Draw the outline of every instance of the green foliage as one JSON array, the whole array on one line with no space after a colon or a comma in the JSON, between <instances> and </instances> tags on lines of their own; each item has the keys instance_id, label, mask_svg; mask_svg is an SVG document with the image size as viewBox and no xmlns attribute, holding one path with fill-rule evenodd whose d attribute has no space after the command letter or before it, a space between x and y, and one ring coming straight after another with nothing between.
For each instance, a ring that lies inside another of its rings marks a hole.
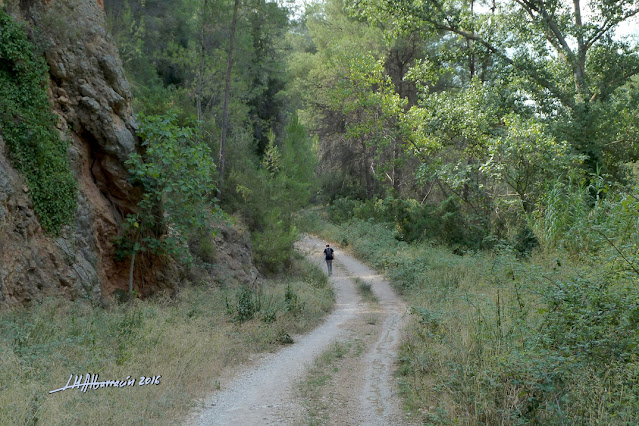
<instances>
[{"instance_id":1,"label":"green foliage","mask_svg":"<svg viewBox=\"0 0 639 426\"><path fill-rule=\"evenodd\" d=\"M444 239L455 245L463 244L465 239L463 229L460 225L464 222L459 204L459 199L456 197L450 197L440 205L440 214L441 220L440 224L441 228L441 232Z\"/></svg>"},{"instance_id":2,"label":"green foliage","mask_svg":"<svg viewBox=\"0 0 639 426\"><path fill-rule=\"evenodd\" d=\"M561 246L571 251L579 251L588 247L586 231L581 225L589 213L589 206L591 198L587 187L583 184L574 184L555 181L547 190L543 198L541 211L535 215L537 219L534 223L536 234L544 246L549 249Z\"/></svg>"},{"instance_id":3,"label":"green foliage","mask_svg":"<svg viewBox=\"0 0 639 426\"><path fill-rule=\"evenodd\" d=\"M235 322L243 322L252 319L256 313L260 311L261 307L261 302L258 294L247 287L242 287L238 292L236 296L237 302L232 306L227 299L227 313L232 316L232 320Z\"/></svg>"},{"instance_id":4,"label":"green foliage","mask_svg":"<svg viewBox=\"0 0 639 426\"><path fill-rule=\"evenodd\" d=\"M233 170L227 182L228 186L234 189L227 194L225 202L229 208L242 214L252 231L252 239L256 262L264 272L278 272L290 267L293 253L293 245L298 235L293 218L296 211L307 205L314 191L314 174L316 162L313 142L307 135L305 129L295 117L291 117L287 127L284 140L278 145L276 135L272 133L261 164L247 163L246 157L251 158L251 153L245 152L243 156L231 162ZM244 165L239 165L240 160Z\"/></svg>"},{"instance_id":5,"label":"green foliage","mask_svg":"<svg viewBox=\"0 0 639 426\"><path fill-rule=\"evenodd\" d=\"M520 256L525 257L529 256L533 250L539 246L539 241L529 226L523 226L518 232L515 237L514 242L513 248Z\"/></svg>"},{"instance_id":6,"label":"green foliage","mask_svg":"<svg viewBox=\"0 0 639 426\"><path fill-rule=\"evenodd\" d=\"M128 253L143 251L173 255L185 261L191 261L191 256L185 244L194 233L201 233L212 228L214 222L222 217L215 196L216 186L214 181L215 167L209 147L202 143L196 131L190 127L181 127L176 125L174 116L167 117L142 117L139 133L143 140L142 144L146 149L144 155L132 154L127 162L133 182L143 185L144 193L137 213L129 215L126 220L128 234L120 239L120 246Z\"/></svg>"},{"instance_id":7,"label":"green foliage","mask_svg":"<svg viewBox=\"0 0 639 426\"><path fill-rule=\"evenodd\" d=\"M371 221L385 224L393 229L397 240L409 242L432 239L458 250L489 248L486 229L473 225L463 214L458 197L451 196L436 206L428 204L420 204L414 200L390 197L383 199L374 199L363 201L359 201L348 198L338 198L327 208L329 220L337 225L348 223L353 219L361 221Z\"/></svg>"},{"instance_id":8,"label":"green foliage","mask_svg":"<svg viewBox=\"0 0 639 426\"><path fill-rule=\"evenodd\" d=\"M288 315L292 317L302 317L304 312L309 309L306 304L314 302L305 298L308 289L313 288L318 291L332 294L332 289L327 283L326 277L318 267L298 258L293 264L289 272L300 279L299 281L287 280L283 294L265 296L266 290L262 286L254 289L245 286L236 291L233 300L226 299L226 309L233 322L242 323L258 317L262 322L269 324L274 322L283 315Z\"/></svg>"},{"instance_id":9,"label":"green foliage","mask_svg":"<svg viewBox=\"0 0 639 426\"><path fill-rule=\"evenodd\" d=\"M525 339L521 349L513 348L500 372L505 388L518 387L521 395L525 395L520 404L510 409L527 422L541 422L562 419L577 423L591 422L593 418L605 423L624 423L637 415L635 403L639 396L630 383L637 378L637 360L639 356L636 328L638 317L638 299L635 291L626 285L615 284L605 276L588 279L576 277L564 282L556 282L543 290L544 298L539 312L543 315L540 326L531 329L523 328ZM584 379L588 381L588 386L583 386ZM592 406L600 406L596 411Z\"/></svg>"},{"instance_id":10,"label":"green foliage","mask_svg":"<svg viewBox=\"0 0 639 426\"><path fill-rule=\"evenodd\" d=\"M206 264L212 264L215 262L216 254L216 247L214 239L214 233L206 232L199 235L196 234L189 242L189 247L190 251Z\"/></svg>"},{"instance_id":11,"label":"green foliage","mask_svg":"<svg viewBox=\"0 0 639 426\"><path fill-rule=\"evenodd\" d=\"M514 115L505 118L505 123L507 130L504 136L490 140L487 147L488 154L486 162L481 166L480 170L497 181L507 184L518 196L524 210L528 212L532 211L537 200L543 194L544 186L547 181L567 175L579 165L583 157L572 154L570 148L566 142L560 143L547 133L545 126L533 120L524 120L520 117Z\"/></svg>"},{"instance_id":12,"label":"green foliage","mask_svg":"<svg viewBox=\"0 0 639 426\"><path fill-rule=\"evenodd\" d=\"M204 135L212 145L219 144L225 76L229 45L229 34L234 1L220 1L162 0L151 2L140 0L113 1L105 0L105 6L109 27L115 39L134 93L134 106L136 111L156 115L176 113L182 118L197 117L208 131ZM231 140L248 135L258 155L262 154L268 142L267 133L272 129L280 136L287 121L283 118L288 110L288 95L284 90L286 85L284 36L288 28L287 9L274 2L241 2L234 48L229 104L229 136Z\"/></svg>"},{"instance_id":13,"label":"green foliage","mask_svg":"<svg viewBox=\"0 0 639 426\"><path fill-rule=\"evenodd\" d=\"M621 363L636 362L639 355L639 336L636 331L639 320L639 297L631 285L619 286L615 285L604 277L600 277L597 281L576 278L566 283L559 282L547 289L545 296L548 307L548 314L544 317L543 332L540 343L544 348L557 351L559 356L563 357L573 366L567 366L568 372L574 367L578 368L594 367L598 369L611 363Z\"/></svg>"},{"instance_id":14,"label":"green foliage","mask_svg":"<svg viewBox=\"0 0 639 426\"><path fill-rule=\"evenodd\" d=\"M637 187L624 189L617 186L607 184L604 177L593 175L588 181L584 179L578 183L569 184L558 182L548 189L542 204L540 212L533 217L532 228L545 250L560 249L584 259L595 259L611 250L618 255L620 249L629 248L632 253L637 242L635 236L638 229L631 212L638 207Z\"/></svg>"},{"instance_id":15,"label":"green foliage","mask_svg":"<svg viewBox=\"0 0 639 426\"><path fill-rule=\"evenodd\" d=\"M301 301L297 293L293 290L289 284L287 287L284 298L285 301L286 311L291 313L294 315L299 315L303 311L305 307L305 302Z\"/></svg>"},{"instance_id":16,"label":"green foliage","mask_svg":"<svg viewBox=\"0 0 639 426\"><path fill-rule=\"evenodd\" d=\"M452 37L458 37L467 43L458 43L455 47L456 53L449 53L447 59L456 59L460 62L471 55L476 68L467 70L466 77L482 71L482 77L520 77L519 86L548 108L547 112L557 108L557 101L569 108L603 99L637 72L637 57L632 53L635 46L630 40L620 41L610 37L620 23L626 22L637 13L639 5L633 0L622 7L611 7L607 0L595 1L589 6L597 15L587 16L582 9L583 5L542 1L512 5L505 3L492 10L479 11L462 2L452 1L441 3L430 1L416 3L406 0L368 0L357 4L357 13L373 22L388 22L394 36L409 33L431 33L443 32ZM567 39L575 39L575 45L566 44ZM488 56L493 62L489 65L484 61Z\"/></svg>"},{"instance_id":17,"label":"green foliage","mask_svg":"<svg viewBox=\"0 0 639 426\"><path fill-rule=\"evenodd\" d=\"M354 211L357 206L361 204L361 201L360 201L346 197L335 199L328 207L328 216L331 222L337 224L341 224L347 222L352 218Z\"/></svg>"},{"instance_id":18,"label":"green foliage","mask_svg":"<svg viewBox=\"0 0 639 426\"><path fill-rule=\"evenodd\" d=\"M331 204L337 200L346 198L361 199L366 199L366 191L362 186L360 181L354 176L341 170L332 170L329 172L321 173L317 178L319 190L318 199Z\"/></svg>"},{"instance_id":19,"label":"green foliage","mask_svg":"<svg viewBox=\"0 0 639 426\"><path fill-rule=\"evenodd\" d=\"M398 131L396 121L407 101L395 93L392 81L384 72L384 41L380 29L350 19L345 12L345 1L333 0L310 7L306 19L306 32L296 37L302 43L301 50L293 53L290 60L291 71L296 78L292 83L303 102L300 118L308 128L321 134L319 154L322 159L322 174L326 174L326 187L331 187L330 199L338 192L347 195L363 190L369 195L377 189L375 179L386 170L387 160L381 161L381 170L372 170L370 164L376 153L376 143L384 146L395 145ZM346 185L354 190L349 194L344 192Z\"/></svg>"},{"instance_id":20,"label":"green foliage","mask_svg":"<svg viewBox=\"0 0 639 426\"><path fill-rule=\"evenodd\" d=\"M429 235L464 250L509 245L522 254L532 251L536 239L558 245L557 238L538 232L540 218L557 226L544 228L574 246L588 247L591 238L577 227L561 225L575 215L584 216L600 194L580 194L612 181L631 184L637 175L630 163L637 158L637 118L630 113L638 107L636 42L612 36L615 27L635 14L639 5L633 1L623 9L610 9L603 0L592 4L611 24L591 16L580 15L581 3L556 5L547 1L502 6L490 11L473 8L474 2L422 2L373 0L354 3L333 0L309 9L305 32L299 37L300 47L290 60L301 92L307 97L302 115L309 127L322 135L320 168L324 198L332 202L330 218L339 224L352 216L395 224L399 238L410 242ZM422 209L407 205L395 210L398 200L379 207L387 198L420 200L431 205ZM365 200L365 211L357 213L355 200ZM574 38L576 47L562 41ZM562 202L561 197L568 197L576 203ZM355 40L365 48L352 48ZM559 231L570 228L571 236Z\"/></svg>"},{"instance_id":21,"label":"green foliage","mask_svg":"<svg viewBox=\"0 0 639 426\"><path fill-rule=\"evenodd\" d=\"M411 303L412 322L408 327L400 352L402 391L411 409L423 413L424 421L438 423L528 424L589 423L626 424L636 417L639 394L632 383L637 378L639 302L634 288L638 274L631 269L637 262L637 246L629 244L636 239L636 214L625 227L627 234L612 236L630 265L612 247L605 251L606 240L596 242L603 255L592 265L575 264L563 259L546 260L533 256L534 263L522 262L506 250L500 253L470 253L460 257L429 242L405 243L397 240L395 228L374 222L353 220L338 227L329 237L335 240L347 239L353 252L386 274ZM608 209L635 209L637 199L626 197L609 203ZM619 210L614 220L624 217Z\"/></svg>"},{"instance_id":22,"label":"green foliage","mask_svg":"<svg viewBox=\"0 0 639 426\"><path fill-rule=\"evenodd\" d=\"M285 213L277 209L270 212L266 219L266 228L262 231L253 231L252 236L253 248L256 262L263 271L272 273L285 270L290 266L294 243L298 238L298 234L296 228L287 228L286 224L280 219L280 213Z\"/></svg>"},{"instance_id":23,"label":"green foliage","mask_svg":"<svg viewBox=\"0 0 639 426\"><path fill-rule=\"evenodd\" d=\"M48 68L45 61L32 42L28 40L25 28L13 20L4 10L0 9L0 125L2 136L9 148L9 154L13 163L26 179L34 205L34 209L45 231L54 235L59 234L63 225L68 224L73 220L76 207L76 197L77 185L70 170L67 151L68 143L61 138L56 126L58 118L52 111L47 94L48 76Z\"/></svg>"}]
</instances>

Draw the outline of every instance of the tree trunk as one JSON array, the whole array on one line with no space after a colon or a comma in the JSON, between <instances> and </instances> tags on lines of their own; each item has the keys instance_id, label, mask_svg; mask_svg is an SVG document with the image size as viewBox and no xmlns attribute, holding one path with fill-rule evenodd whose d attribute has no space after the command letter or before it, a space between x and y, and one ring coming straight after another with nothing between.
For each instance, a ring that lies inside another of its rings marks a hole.
<instances>
[{"instance_id":1,"label":"tree trunk","mask_svg":"<svg viewBox=\"0 0 639 426\"><path fill-rule=\"evenodd\" d=\"M473 41L467 38L466 40L469 56L468 55L469 67L470 79L472 80L475 76L475 55L473 51ZM470 7L471 20L474 19L474 0L471 0ZM473 22L471 29L472 34L475 35L474 28L474 24Z\"/></svg>"},{"instance_id":2,"label":"tree trunk","mask_svg":"<svg viewBox=\"0 0 639 426\"><path fill-rule=\"evenodd\" d=\"M226 139L228 128L228 105L230 89L232 62L232 58L237 20L237 16L239 5L239 0L235 0L234 5L231 27L226 77L225 86L225 91L223 107L222 130L219 158L219 174L218 191L219 197L221 200L222 192L222 188L224 180L225 157L226 149Z\"/></svg>"},{"instance_id":3,"label":"tree trunk","mask_svg":"<svg viewBox=\"0 0 639 426\"><path fill-rule=\"evenodd\" d=\"M129 279L129 302L133 301L132 300L133 286L133 277L135 258L136 254L136 250L133 250L133 252L131 256L130 268Z\"/></svg>"},{"instance_id":4,"label":"tree trunk","mask_svg":"<svg viewBox=\"0 0 639 426\"><path fill-rule=\"evenodd\" d=\"M575 52L574 63L575 85L576 87L577 101L581 103L589 98L586 79L586 57L588 48L584 43L582 28L583 26L582 21L580 0L573 0L574 14L574 23L577 30L577 48Z\"/></svg>"},{"instance_id":5,"label":"tree trunk","mask_svg":"<svg viewBox=\"0 0 639 426\"><path fill-rule=\"evenodd\" d=\"M200 41L200 45L199 72L197 86L196 100L197 106L198 121L202 121L202 97L205 60L205 39L206 11L208 4L208 0L204 0L201 16Z\"/></svg>"}]
</instances>

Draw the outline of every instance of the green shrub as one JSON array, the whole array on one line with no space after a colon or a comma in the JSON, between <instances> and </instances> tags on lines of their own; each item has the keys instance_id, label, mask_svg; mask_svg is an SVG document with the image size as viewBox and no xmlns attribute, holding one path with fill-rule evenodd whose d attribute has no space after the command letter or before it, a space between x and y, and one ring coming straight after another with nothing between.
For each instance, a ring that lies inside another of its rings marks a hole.
<instances>
[{"instance_id":1,"label":"green shrub","mask_svg":"<svg viewBox=\"0 0 639 426\"><path fill-rule=\"evenodd\" d=\"M639 323L639 298L633 288L622 286L617 286L603 280L588 280L578 277L564 282L558 282L546 288L544 292L545 308L541 309L543 315L540 327L524 328L524 343L520 348L515 347L509 352L505 361L499 365L498 379L504 388L518 388L520 397L517 405L509 408L512 417L528 423L568 422L580 424L593 422L624 424L638 415L639 392L634 384L639 374L639 335L636 330Z\"/></svg>"},{"instance_id":2,"label":"green shrub","mask_svg":"<svg viewBox=\"0 0 639 426\"><path fill-rule=\"evenodd\" d=\"M436 206L421 204L414 200L389 197L382 199L370 199L363 201L347 198L341 198L334 200L327 210L329 220L333 223L339 225L345 223L354 218L364 221L371 221L392 226L396 231L395 238L402 241L411 242L432 239L457 249L480 249L486 247L487 235L483 222L464 212L457 197L452 196ZM340 241L348 243L347 239Z\"/></svg>"},{"instance_id":3,"label":"green shrub","mask_svg":"<svg viewBox=\"0 0 639 426\"><path fill-rule=\"evenodd\" d=\"M465 240L464 229L464 221L458 199L455 197L449 197L439 206L437 214L440 218L440 229L439 238L445 243L453 245L459 245L463 244Z\"/></svg>"},{"instance_id":4,"label":"green shrub","mask_svg":"<svg viewBox=\"0 0 639 426\"><path fill-rule=\"evenodd\" d=\"M215 169L210 148L203 143L196 127L178 126L176 115L162 116L141 117L139 133L143 140L142 144L146 149L142 156L134 152L126 162L133 183L143 186L144 192L135 212L127 215L123 224L124 232L115 237L116 257L119 261L130 255L129 294L133 296L133 282L136 253L149 252L155 255L168 255L188 265L193 261L188 242L196 237L211 234L216 223L225 217L219 206L215 195L217 187L214 179ZM191 245L204 262L212 260L214 252L206 236L199 244L195 243Z\"/></svg>"},{"instance_id":5,"label":"green shrub","mask_svg":"<svg viewBox=\"0 0 639 426\"><path fill-rule=\"evenodd\" d=\"M408 213L408 217L402 225L403 240L409 242L418 241L433 237L437 235L440 223L434 207L429 205L422 205L415 202Z\"/></svg>"},{"instance_id":6,"label":"green shrub","mask_svg":"<svg viewBox=\"0 0 639 426\"><path fill-rule=\"evenodd\" d=\"M0 129L9 149L9 154L11 161L24 177L28 185L36 213L44 230L53 235L59 234L62 226L71 222L75 214L77 185L70 169L67 152L68 143L61 139L56 127L58 118L52 111L47 94L48 76L48 68L44 59L36 50L35 46L27 39L25 28L13 20L4 10L0 9Z\"/></svg>"},{"instance_id":7,"label":"green shrub","mask_svg":"<svg viewBox=\"0 0 639 426\"><path fill-rule=\"evenodd\" d=\"M547 249L562 247L572 251L579 251L589 246L586 242L587 235L582 226L590 211L589 205L590 197L587 188L569 183L561 182L555 182L547 190L541 203L541 210L537 213L534 225L536 233L542 245Z\"/></svg>"},{"instance_id":8,"label":"green shrub","mask_svg":"<svg viewBox=\"0 0 639 426\"><path fill-rule=\"evenodd\" d=\"M271 273L280 272L292 266L293 244L297 239L298 232L294 222L294 213L306 206L314 191L314 173L316 161L312 141L307 135L304 128L295 117L291 117L283 141L278 141L272 131L269 135L269 143L261 159L257 158L247 142L234 154L238 156L226 184L228 189L223 198L226 207L243 217L251 232L256 264L262 272Z\"/></svg>"},{"instance_id":9,"label":"green shrub","mask_svg":"<svg viewBox=\"0 0 639 426\"><path fill-rule=\"evenodd\" d=\"M514 249L520 256L524 257L528 257L535 248L539 246L539 242L537 238L534 234L532 230L527 226L522 226L519 231L515 237L514 244Z\"/></svg>"},{"instance_id":10,"label":"green shrub","mask_svg":"<svg viewBox=\"0 0 639 426\"><path fill-rule=\"evenodd\" d=\"M252 234L252 239L255 261L262 271L272 273L276 273L288 269L291 265L293 253L293 245L297 238L296 228L286 229L285 225L280 222L269 222L266 230L262 232L256 230Z\"/></svg>"},{"instance_id":11,"label":"green shrub","mask_svg":"<svg viewBox=\"0 0 639 426\"><path fill-rule=\"evenodd\" d=\"M340 224L349 221L353 216L355 207L359 205L360 201L348 198L339 198L334 200L328 208L328 216L330 221L336 224Z\"/></svg>"},{"instance_id":12,"label":"green shrub","mask_svg":"<svg viewBox=\"0 0 639 426\"><path fill-rule=\"evenodd\" d=\"M232 298L226 298L226 310L232 322L242 323L257 318L266 324L270 324L280 319L284 315L299 317L304 316L307 310L325 309L326 299L333 299L332 288L328 283L327 277L318 266L308 261L303 256L299 255L291 259L292 263L286 275L296 278L293 280L279 281L277 286L283 290L278 290L277 294L270 288L260 287L253 289L246 286L237 289Z\"/></svg>"},{"instance_id":13,"label":"green shrub","mask_svg":"<svg viewBox=\"0 0 639 426\"><path fill-rule=\"evenodd\" d=\"M593 367L605 369L610 363L639 361L639 334L637 330L639 323L639 297L633 284L622 286L613 284L602 276L598 281L578 278L548 287L545 295L548 311L544 318L542 345L547 349L557 350L558 354L583 367Z\"/></svg>"},{"instance_id":14,"label":"green shrub","mask_svg":"<svg viewBox=\"0 0 639 426\"><path fill-rule=\"evenodd\" d=\"M236 293L236 302L232 305L227 299L226 304L227 308L227 312L232 318L233 322L237 322L241 323L251 319L261 310L261 302L258 294L247 287L243 287Z\"/></svg>"},{"instance_id":15,"label":"green shrub","mask_svg":"<svg viewBox=\"0 0 639 426\"><path fill-rule=\"evenodd\" d=\"M338 170L332 170L320 174L317 178L319 182L320 198L322 202L333 204L335 200L343 198L362 199L366 199L366 190L361 184L358 178Z\"/></svg>"},{"instance_id":16,"label":"green shrub","mask_svg":"<svg viewBox=\"0 0 639 426\"><path fill-rule=\"evenodd\" d=\"M301 314L305 307L305 302L301 301L297 293L293 290L289 284L286 289L284 299L285 301L286 311L295 315Z\"/></svg>"}]
</instances>

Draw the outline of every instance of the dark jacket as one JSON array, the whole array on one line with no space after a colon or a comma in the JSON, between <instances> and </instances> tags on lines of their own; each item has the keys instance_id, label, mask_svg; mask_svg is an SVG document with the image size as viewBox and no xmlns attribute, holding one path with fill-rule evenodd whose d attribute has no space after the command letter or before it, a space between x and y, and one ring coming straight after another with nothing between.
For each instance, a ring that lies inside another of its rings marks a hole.
<instances>
[{"instance_id":1,"label":"dark jacket","mask_svg":"<svg viewBox=\"0 0 639 426\"><path fill-rule=\"evenodd\" d=\"M334 251L332 248L328 247L329 248L325 248L324 252L325 256L325 260L333 260L334 256Z\"/></svg>"}]
</instances>

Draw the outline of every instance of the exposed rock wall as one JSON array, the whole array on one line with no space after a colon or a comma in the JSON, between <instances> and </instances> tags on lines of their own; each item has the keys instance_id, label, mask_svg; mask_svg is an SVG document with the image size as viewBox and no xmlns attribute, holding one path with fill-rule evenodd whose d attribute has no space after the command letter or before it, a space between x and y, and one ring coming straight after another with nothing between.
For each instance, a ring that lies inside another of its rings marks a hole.
<instances>
[{"instance_id":1,"label":"exposed rock wall","mask_svg":"<svg viewBox=\"0 0 639 426\"><path fill-rule=\"evenodd\" d=\"M124 163L130 154L140 149L135 132L136 126L131 108L131 92L115 47L106 29L104 12L100 0L21 0L4 2L7 11L33 29L34 37L44 48L51 75L50 94L53 109L61 116L57 128L72 142L69 152L72 168L78 181L78 206L74 224L65 228L60 238L52 239L45 236L32 209L26 184L8 160L5 144L0 140L0 306L32 300L48 294L61 294L76 298L85 296L97 300L115 289L128 287L128 262L115 262L113 242L123 217L133 209L141 195L139 189L130 185ZM137 263L135 281L139 292L146 294L171 281L175 270L161 264L158 260L142 256Z\"/></svg>"},{"instance_id":2,"label":"exposed rock wall","mask_svg":"<svg viewBox=\"0 0 639 426\"><path fill-rule=\"evenodd\" d=\"M206 283L216 285L238 285L255 286L261 284L258 281L259 273L253 263L251 242L249 232L240 223L233 225L222 225L217 234L212 240L192 241L189 244L191 251L196 256L196 262L190 270L189 280L197 284ZM206 249L202 244L213 244Z\"/></svg>"}]
</instances>

